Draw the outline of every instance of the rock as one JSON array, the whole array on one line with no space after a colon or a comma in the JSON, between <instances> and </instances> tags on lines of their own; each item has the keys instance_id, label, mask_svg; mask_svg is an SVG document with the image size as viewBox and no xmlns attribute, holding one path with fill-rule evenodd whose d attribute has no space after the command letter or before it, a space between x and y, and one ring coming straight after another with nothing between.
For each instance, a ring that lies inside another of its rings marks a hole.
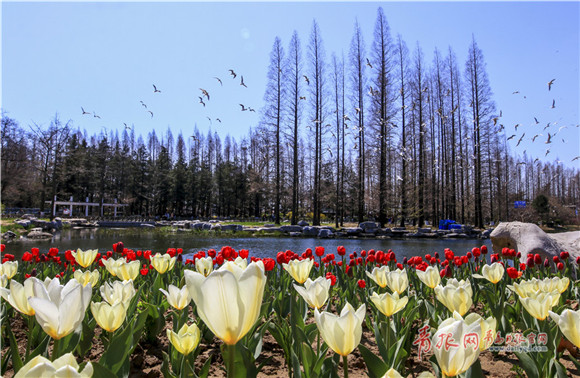
<instances>
[{"instance_id":1,"label":"rock","mask_svg":"<svg viewBox=\"0 0 580 378\"><path fill-rule=\"evenodd\" d=\"M317 227L313 226L304 226L302 230L303 235L308 236L318 236L319 230Z\"/></svg>"},{"instance_id":2,"label":"rock","mask_svg":"<svg viewBox=\"0 0 580 378\"><path fill-rule=\"evenodd\" d=\"M580 231L566 232L552 234L548 234L535 224L518 222L501 222L493 231L490 235L494 252L501 253L502 248L507 247L521 253L520 262L526 262L528 254L540 254L543 258L547 257L551 259L554 256L559 256L560 252L564 251L568 251L570 255L570 260L575 261L580 254Z\"/></svg>"},{"instance_id":3,"label":"rock","mask_svg":"<svg viewBox=\"0 0 580 378\"><path fill-rule=\"evenodd\" d=\"M302 227L297 225L286 225L280 227L281 231L286 233L301 232L302 232Z\"/></svg>"},{"instance_id":4,"label":"rock","mask_svg":"<svg viewBox=\"0 0 580 378\"><path fill-rule=\"evenodd\" d=\"M222 229L222 225L218 223L213 223L215 224L210 224L210 230L215 231L221 231Z\"/></svg>"},{"instance_id":5,"label":"rock","mask_svg":"<svg viewBox=\"0 0 580 378\"><path fill-rule=\"evenodd\" d=\"M378 226L376 222L366 221L367 222L362 222L359 224L359 228L361 228L364 232L368 232L375 233L378 228Z\"/></svg>"},{"instance_id":6,"label":"rock","mask_svg":"<svg viewBox=\"0 0 580 378\"><path fill-rule=\"evenodd\" d=\"M2 235L2 239L5 240L9 240L14 238L18 235L17 234L11 231L8 231L3 234Z\"/></svg>"},{"instance_id":7,"label":"rock","mask_svg":"<svg viewBox=\"0 0 580 378\"><path fill-rule=\"evenodd\" d=\"M481 238L483 238L488 239L490 236L493 230L491 229L487 229L481 233Z\"/></svg>"},{"instance_id":8,"label":"rock","mask_svg":"<svg viewBox=\"0 0 580 378\"><path fill-rule=\"evenodd\" d=\"M288 234L292 237L298 237L303 236L302 232L291 232Z\"/></svg>"},{"instance_id":9,"label":"rock","mask_svg":"<svg viewBox=\"0 0 580 378\"><path fill-rule=\"evenodd\" d=\"M308 222L304 220L300 220L298 223L298 226L305 227L305 226L309 226L309 223Z\"/></svg>"},{"instance_id":10,"label":"rock","mask_svg":"<svg viewBox=\"0 0 580 378\"><path fill-rule=\"evenodd\" d=\"M278 227L260 227L262 228L258 228L257 231L262 232L270 233L273 232L281 232L281 229Z\"/></svg>"},{"instance_id":11,"label":"rock","mask_svg":"<svg viewBox=\"0 0 580 378\"><path fill-rule=\"evenodd\" d=\"M345 228L343 229L349 237L350 236L358 236L359 234L363 232L362 228L358 227L354 228Z\"/></svg>"},{"instance_id":12,"label":"rock","mask_svg":"<svg viewBox=\"0 0 580 378\"><path fill-rule=\"evenodd\" d=\"M234 232L243 230L243 226L234 224L230 224L228 225L222 225L221 228L222 231L232 231Z\"/></svg>"},{"instance_id":13,"label":"rock","mask_svg":"<svg viewBox=\"0 0 580 378\"><path fill-rule=\"evenodd\" d=\"M19 220L15 220L14 223L19 225L23 227L24 228L28 228L31 224L30 220L24 219L17 219Z\"/></svg>"},{"instance_id":14,"label":"rock","mask_svg":"<svg viewBox=\"0 0 580 378\"><path fill-rule=\"evenodd\" d=\"M319 230L318 237L321 238L328 238L333 236L333 234L331 230L326 228L323 228Z\"/></svg>"},{"instance_id":15,"label":"rock","mask_svg":"<svg viewBox=\"0 0 580 378\"><path fill-rule=\"evenodd\" d=\"M155 225L147 223L142 223L141 222L140 227L145 228L155 228Z\"/></svg>"},{"instance_id":16,"label":"rock","mask_svg":"<svg viewBox=\"0 0 580 378\"><path fill-rule=\"evenodd\" d=\"M430 233L432 232L432 229L430 228L418 228L417 231L417 233L423 233L421 234Z\"/></svg>"},{"instance_id":17,"label":"rock","mask_svg":"<svg viewBox=\"0 0 580 378\"><path fill-rule=\"evenodd\" d=\"M42 228L34 228L27 234L27 238L32 239L44 239L51 238L54 236L50 233L42 231Z\"/></svg>"}]
</instances>

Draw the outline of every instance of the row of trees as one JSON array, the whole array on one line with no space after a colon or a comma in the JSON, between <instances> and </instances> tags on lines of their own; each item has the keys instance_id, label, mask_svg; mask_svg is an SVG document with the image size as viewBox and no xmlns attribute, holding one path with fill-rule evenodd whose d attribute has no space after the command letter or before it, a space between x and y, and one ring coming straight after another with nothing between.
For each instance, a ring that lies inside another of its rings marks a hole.
<instances>
[{"instance_id":1,"label":"row of trees","mask_svg":"<svg viewBox=\"0 0 580 378\"><path fill-rule=\"evenodd\" d=\"M260 123L239 141L210 132L203 136L196 128L191 136L174 136L170 129L160 134L154 131L145 136L135 135L134 130L89 136L56 118L46 127L33 125L27 131L5 115L2 119L2 202L9 206L45 206L46 201L56 197L106 202L116 199L129 205L128 213L158 215L169 213L190 217L272 217L277 224L284 215L294 223L306 216L318 225L324 217L333 217L337 226L347 220L375 219L383 225L389 222L423 225L426 220L452 219L482 227L486 221L513 220L519 214L513 205L516 200L532 200L540 194L551 197L564 208L576 206L580 198L580 176L577 171L556 164L516 159L510 152L499 123L482 52L473 37L463 69L451 47L444 53L437 48L429 65L419 44L411 52L400 35L393 39L384 11L379 7L369 53L360 26L356 21L348 55L326 55L319 25L314 20L305 54L298 33L294 32L286 50L280 38L276 37L272 49Z\"/></svg>"}]
</instances>

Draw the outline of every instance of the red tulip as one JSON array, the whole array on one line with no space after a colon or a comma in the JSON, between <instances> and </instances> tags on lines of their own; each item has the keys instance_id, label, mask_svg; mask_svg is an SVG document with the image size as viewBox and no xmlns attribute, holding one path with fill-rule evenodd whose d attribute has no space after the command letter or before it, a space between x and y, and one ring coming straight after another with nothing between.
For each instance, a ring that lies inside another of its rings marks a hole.
<instances>
[{"instance_id":1,"label":"red tulip","mask_svg":"<svg viewBox=\"0 0 580 378\"><path fill-rule=\"evenodd\" d=\"M243 249L239 251L239 256L244 259L247 259L249 255L249 251L245 249Z\"/></svg>"},{"instance_id":2,"label":"red tulip","mask_svg":"<svg viewBox=\"0 0 580 378\"><path fill-rule=\"evenodd\" d=\"M315 254L320 257L324 255L325 250L324 247L320 246L317 246L315 249Z\"/></svg>"},{"instance_id":3,"label":"red tulip","mask_svg":"<svg viewBox=\"0 0 580 378\"><path fill-rule=\"evenodd\" d=\"M506 270L507 273L510 278L515 279L521 277L522 273L515 268L513 267L508 267Z\"/></svg>"},{"instance_id":4,"label":"red tulip","mask_svg":"<svg viewBox=\"0 0 580 378\"><path fill-rule=\"evenodd\" d=\"M564 266L562 262L558 262L560 263L557 263L557 269L561 271L562 270L564 269Z\"/></svg>"},{"instance_id":5,"label":"red tulip","mask_svg":"<svg viewBox=\"0 0 580 378\"><path fill-rule=\"evenodd\" d=\"M142 268L140 271L140 274L143 276L147 275L149 271L150 270L146 268Z\"/></svg>"},{"instance_id":6,"label":"red tulip","mask_svg":"<svg viewBox=\"0 0 580 378\"><path fill-rule=\"evenodd\" d=\"M48 253L50 257L51 256L55 256L58 255L58 251L59 252L57 248L50 248Z\"/></svg>"},{"instance_id":7,"label":"red tulip","mask_svg":"<svg viewBox=\"0 0 580 378\"><path fill-rule=\"evenodd\" d=\"M483 245L482 245L480 249L480 250L482 254L486 254L488 253L488 249L487 246Z\"/></svg>"},{"instance_id":8,"label":"red tulip","mask_svg":"<svg viewBox=\"0 0 580 378\"><path fill-rule=\"evenodd\" d=\"M23 256L22 257L22 261L31 261L33 257L32 253L28 252L24 252Z\"/></svg>"},{"instance_id":9,"label":"red tulip","mask_svg":"<svg viewBox=\"0 0 580 378\"><path fill-rule=\"evenodd\" d=\"M337 279L335 275L330 272L327 272L326 275L326 279L330 279L331 281L331 286L334 286L336 283Z\"/></svg>"},{"instance_id":10,"label":"red tulip","mask_svg":"<svg viewBox=\"0 0 580 378\"><path fill-rule=\"evenodd\" d=\"M274 259L270 258L266 258L264 259L263 260L264 266L266 271L271 271L274 269L276 261Z\"/></svg>"},{"instance_id":11,"label":"red tulip","mask_svg":"<svg viewBox=\"0 0 580 378\"><path fill-rule=\"evenodd\" d=\"M359 287L359 288L364 289L366 286L366 282L364 280L360 279L359 279L357 283Z\"/></svg>"},{"instance_id":12,"label":"red tulip","mask_svg":"<svg viewBox=\"0 0 580 378\"><path fill-rule=\"evenodd\" d=\"M534 257L534 262L537 266L538 265L542 264L542 259L540 255L539 254L535 254Z\"/></svg>"},{"instance_id":13,"label":"red tulip","mask_svg":"<svg viewBox=\"0 0 580 378\"><path fill-rule=\"evenodd\" d=\"M346 250L344 246L338 246L337 248L337 252L340 256L344 256L346 252Z\"/></svg>"},{"instance_id":14,"label":"red tulip","mask_svg":"<svg viewBox=\"0 0 580 378\"><path fill-rule=\"evenodd\" d=\"M214 258L216 257L216 251L213 249L209 249L207 252L208 256Z\"/></svg>"},{"instance_id":15,"label":"red tulip","mask_svg":"<svg viewBox=\"0 0 580 378\"><path fill-rule=\"evenodd\" d=\"M567 251L564 251L560 252L560 259L563 260L567 260L569 257L569 253Z\"/></svg>"},{"instance_id":16,"label":"red tulip","mask_svg":"<svg viewBox=\"0 0 580 378\"><path fill-rule=\"evenodd\" d=\"M5 249L5 244L0 244L0 253L4 253Z\"/></svg>"},{"instance_id":17,"label":"red tulip","mask_svg":"<svg viewBox=\"0 0 580 378\"><path fill-rule=\"evenodd\" d=\"M283 265L281 264L287 263L286 256L287 255L283 252L278 252L276 259L278 264Z\"/></svg>"}]
</instances>

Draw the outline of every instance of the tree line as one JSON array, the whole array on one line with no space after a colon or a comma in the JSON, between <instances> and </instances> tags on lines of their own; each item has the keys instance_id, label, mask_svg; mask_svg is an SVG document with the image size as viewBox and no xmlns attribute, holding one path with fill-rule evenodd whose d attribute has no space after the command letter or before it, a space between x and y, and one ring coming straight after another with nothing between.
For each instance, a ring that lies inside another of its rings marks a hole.
<instances>
[{"instance_id":1,"label":"tree line","mask_svg":"<svg viewBox=\"0 0 580 378\"><path fill-rule=\"evenodd\" d=\"M355 25L348 54L326 54L320 27L314 19L306 47L295 31L285 49L280 37L276 37L271 51L260 121L240 140L214 132L202 133L195 127L191 135L175 134L169 129L136 136L134 129L114 130L91 136L56 116L47 127L33 124L25 128L3 113L2 120L2 202L4 206L52 209L49 202L56 198L104 203L116 200L129 205L125 213L155 216L171 213L178 217L208 218L217 217L270 219L277 224L287 217L293 224L306 217L316 224L331 220L338 226L350 221L375 220L381 224L437 224L441 218L482 227L489 222L523 219L525 213L514 207L514 201L533 201L539 194L550 198L559 215L572 222L580 197L580 176L577 170L557 164L515 157L509 149L499 113L494 102L482 52L473 36L463 67L451 47L445 52L435 49L432 62L428 63L418 42L411 52L401 35L393 37L384 12L379 7L371 43L367 46L358 21Z\"/></svg>"}]
</instances>

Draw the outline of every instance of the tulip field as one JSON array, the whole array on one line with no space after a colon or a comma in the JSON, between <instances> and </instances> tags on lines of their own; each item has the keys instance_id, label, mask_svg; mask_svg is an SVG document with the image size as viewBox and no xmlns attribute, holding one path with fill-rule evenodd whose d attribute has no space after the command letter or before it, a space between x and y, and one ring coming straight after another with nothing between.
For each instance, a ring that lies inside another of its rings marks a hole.
<instances>
[{"instance_id":1,"label":"tulip field","mask_svg":"<svg viewBox=\"0 0 580 378\"><path fill-rule=\"evenodd\" d=\"M381 377L491 377L482 366L482 356L495 361L509 355L511 376L526 376L531 378L580 376L580 282L577 275L580 258L574 262L566 251L550 259L530 254L522 264L518 252L506 248L494 255L484 246L468 251L443 251L399 260L394 251L347 251L341 245L332 251L319 247L298 252L281 250L274 258L253 258L247 250L227 247L184 255L181 249L169 248L164 253L129 249L119 242L103 255L96 250L59 251L53 247L44 254L34 247L17 260L3 244L0 271L1 375L5 377L126 377L135 375L136 358L141 360L148 345L161 349L162 361L157 375L167 377L252 377L273 374L292 377L339 377L358 376ZM274 344L279 360L274 361L270 344Z\"/></svg>"}]
</instances>

